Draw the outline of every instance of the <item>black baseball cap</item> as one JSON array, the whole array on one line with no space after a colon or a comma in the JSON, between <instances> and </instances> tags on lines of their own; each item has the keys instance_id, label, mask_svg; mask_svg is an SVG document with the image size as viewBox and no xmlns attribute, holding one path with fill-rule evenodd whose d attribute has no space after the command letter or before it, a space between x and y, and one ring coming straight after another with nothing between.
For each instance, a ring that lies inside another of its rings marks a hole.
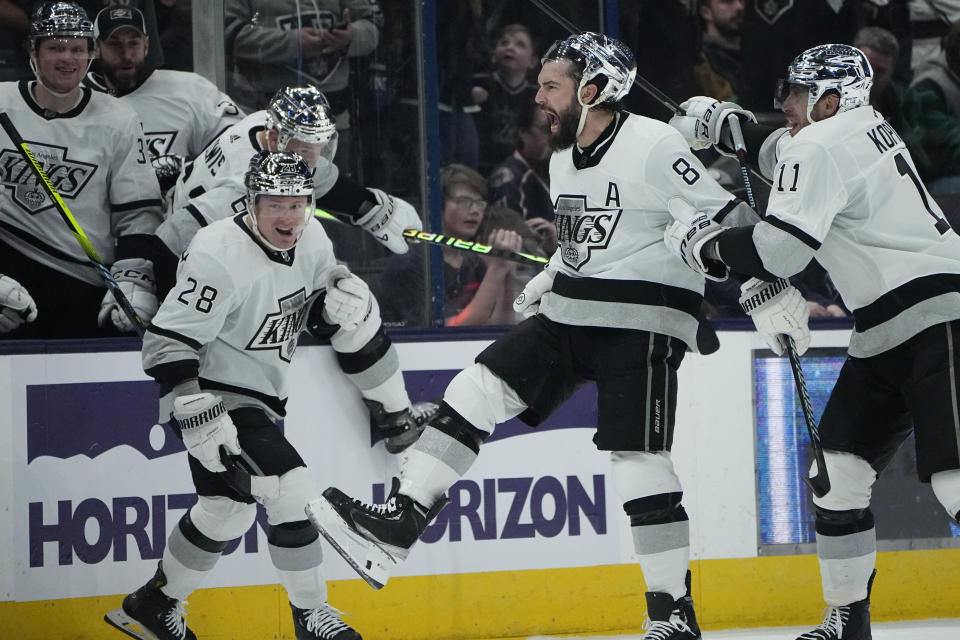
<instances>
[{"instance_id":1,"label":"black baseball cap","mask_svg":"<svg viewBox=\"0 0 960 640\"><path fill-rule=\"evenodd\" d=\"M108 7L101 10L97 15L94 26L95 38L99 40L107 38L117 29L123 27L132 27L146 35L146 28L144 16L138 9L130 7Z\"/></svg>"}]
</instances>

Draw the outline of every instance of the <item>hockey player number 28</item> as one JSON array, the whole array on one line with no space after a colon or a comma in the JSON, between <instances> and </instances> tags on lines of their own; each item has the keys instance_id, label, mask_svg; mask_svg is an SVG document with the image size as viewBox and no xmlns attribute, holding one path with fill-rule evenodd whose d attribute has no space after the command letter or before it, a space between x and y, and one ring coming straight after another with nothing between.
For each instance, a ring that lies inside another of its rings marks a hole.
<instances>
[{"instance_id":1,"label":"hockey player number 28","mask_svg":"<svg viewBox=\"0 0 960 640\"><path fill-rule=\"evenodd\" d=\"M211 310L213 301L216 297L218 292L215 288L205 284L200 291L194 307L202 313L207 313ZM177 301L184 305L189 306L191 302L188 297L195 293L199 283L193 278L188 277L187 279L190 284L189 288L186 289L177 296Z\"/></svg>"},{"instance_id":2,"label":"hockey player number 28","mask_svg":"<svg viewBox=\"0 0 960 640\"><path fill-rule=\"evenodd\" d=\"M914 172L910 164L900 152L894 156L897 169L901 176L909 176L917 190L924 206L929 214L936 220L935 227L941 236L945 234L951 229L949 222L940 216L931 208L926 190Z\"/></svg>"}]
</instances>

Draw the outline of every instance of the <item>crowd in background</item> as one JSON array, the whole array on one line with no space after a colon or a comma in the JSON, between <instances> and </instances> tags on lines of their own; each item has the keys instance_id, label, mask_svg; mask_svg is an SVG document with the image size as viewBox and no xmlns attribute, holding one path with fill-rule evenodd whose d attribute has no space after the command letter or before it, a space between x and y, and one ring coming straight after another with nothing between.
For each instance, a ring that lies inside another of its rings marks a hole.
<instances>
[{"instance_id":1,"label":"crowd in background","mask_svg":"<svg viewBox=\"0 0 960 640\"><path fill-rule=\"evenodd\" d=\"M807 47L828 42L855 44L869 57L875 73L871 101L905 140L922 178L956 228L960 209L960 27L960 2L949 0L636 0L617 2L619 37L637 53L638 74L678 103L696 94L737 102L768 124L780 124L783 117L772 108L773 87L793 57ZM549 257L558 246L549 182L549 124L535 102L540 57L567 32L531 2L512 0L436 1L437 143L441 159L442 229L431 230L530 256ZM410 201L428 219L421 197L419 71L416 22L412 3L402 0L224 0L227 94L247 113L258 111L281 86L314 85L324 92L336 117L339 145L335 161L341 173ZM509 303L539 267L447 248L433 252L424 245L397 257L352 227L324 222L339 255L377 294L386 326L431 326L441 323L429 299L443 291L442 323L448 326L512 324L519 320ZM130 0L146 17L151 41L147 66L192 70L190 0ZM0 80L32 79L24 45L33 1L0 0ZM812 317L847 316L847 311L824 271L814 263L794 280L810 304ZM740 316L736 283L709 283L704 301L708 317ZM697 153L726 188L746 199L737 162L710 150ZM550 6L583 30L603 30L596 3L552 0ZM673 115L668 107L636 86L626 102L629 111L663 120ZM760 213L764 210L768 188L756 179L751 182ZM80 1L92 19L110 0ZM439 276L444 280L442 290L430 285ZM442 254L442 268L430 263Z\"/></svg>"}]
</instances>

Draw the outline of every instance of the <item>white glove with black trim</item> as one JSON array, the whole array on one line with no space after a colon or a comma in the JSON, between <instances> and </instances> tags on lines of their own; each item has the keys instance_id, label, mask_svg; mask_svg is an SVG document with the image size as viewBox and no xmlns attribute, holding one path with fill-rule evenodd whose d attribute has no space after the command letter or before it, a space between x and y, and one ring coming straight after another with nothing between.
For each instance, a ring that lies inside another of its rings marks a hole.
<instances>
[{"instance_id":1,"label":"white glove with black trim","mask_svg":"<svg viewBox=\"0 0 960 640\"><path fill-rule=\"evenodd\" d=\"M720 102L712 98L703 96L695 96L682 103L680 107L685 111L685 115L675 115L668 123L682 134L692 149L704 149L715 144L718 151L728 155L735 153L732 136L729 128L728 117L735 114L742 122L747 121L757 122L755 115L732 102Z\"/></svg>"},{"instance_id":2,"label":"white glove with black trim","mask_svg":"<svg viewBox=\"0 0 960 640\"><path fill-rule=\"evenodd\" d=\"M366 282L352 273L343 265L335 265L328 274L326 293L323 304L322 317L326 323L339 325L344 330L349 331L357 328L371 310L373 303L373 297Z\"/></svg>"},{"instance_id":3,"label":"white glove with black trim","mask_svg":"<svg viewBox=\"0 0 960 640\"><path fill-rule=\"evenodd\" d=\"M524 318L528 318L538 313L541 301L548 294L552 288L555 276L555 272L545 269L528 281L523 290L513 302L513 308L515 312L522 313Z\"/></svg>"},{"instance_id":4,"label":"white glove with black trim","mask_svg":"<svg viewBox=\"0 0 960 640\"><path fill-rule=\"evenodd\" d=\"M119 287L121 292L127 299L145 326L149 323L157 312L159 304L156 292L152 261L141 258L130 258L115 261L111 268L111 272ZM133 324L123 311L112 292L108 290L103 299L98 317L98 326L105 327L109 321L121 332L133 332L135 329Z\"/></svg>"},{"instance_id":5,"label":"white glove with black trim","mask_svg":"<svg viewBox=\"0 0 960 640\"><path fill-rule=\"evenodd\" d=\"M38 315L37 306L27 290L10 276L0 275L0 334L8 333L16 329L25 323L34 321Z\"/></svg>"},{"instance_id":6,"label":"white glove with black trim","mask_svg":"<svg viewBox=\"0 0 960 640\"><path fill-rule=\"evenodd\" d=\"M716 281L725 281L729 275L729 268L721 262L714 260L705 260L701 254L706 242L726 229L712 220L705 214L699 214L689 223L677 221L666 229L664 235L664 241L669 251L681 259L689 268L709 279Z\"/></svg>"},{"instance_id":7,"label":"white glove with black trim","mask_svg":"<svg viewBox=\"0 0 960 640\"><path fill-rule=\"evenodd\" d=\"M189 453L206 468L213 473L227 471L220 458L220 445L224 446L229 453L235 455L241 454L236 428L225 408L221 398L208 392L179 396L174 400L173 418L180 429L184 443Z\"/></svg>"},{"instance_id":8,"label":"white glove with black trim","mask_svg":"<svg viewBox=\"0 0 960 640\"><path fill-rule=\"evenodd\" d=\"M422 230L422 222L419 215L413 206L404 200L387 194L380 189L367 188L377 198L377 204L354 223L368 231L371 235L393 253L402 254L408 252L408 245L403 236L403 231L410 229Z\"/></svg>"},{"instance_id":9,"label":"white glove with black trim","mask_svg":"<svg viewBox=\"0 0 960 640\"><path fill-rule=\"evenodd\" d=\"M798 355L802 355L809 347L811 336L808 326L809 308L799 291L786 280L781 278L774 282L767 282L756 278L752 278L742 285L739 303L743 311L752 318L756 328L770 348L778 355L782 355L786 348L786 337L792 338Z\"/></svg>"}]
</instances>

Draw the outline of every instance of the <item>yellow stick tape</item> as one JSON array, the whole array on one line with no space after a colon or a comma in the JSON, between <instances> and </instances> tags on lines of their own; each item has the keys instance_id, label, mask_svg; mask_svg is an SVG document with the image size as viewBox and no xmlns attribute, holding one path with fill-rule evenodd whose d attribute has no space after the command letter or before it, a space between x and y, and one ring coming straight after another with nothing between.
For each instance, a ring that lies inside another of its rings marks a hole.
<instances>
[{"instance_id":1,"label":"yellow stick tape","mask_svg":"<svg viewBox=\"0 0 960 640\"><path fill-rule=\"evenodd\" d=\"M533 635L608 635L639 632L645 615L644 584L638 565L612 565L581 568L392 578L385 588L376 592L360 580L329 582L329 603L350 614L346 619L367 640L460 640L522 638ZM773 626L815 625L820 622L823 606L817 560L815 555L693 561L692 593L703 629ZM960 597L960 548L878 553L878 571L871 607L873 621L958 617ZM203 640L294 640L292 620L284 589L276 585L199 590L189 598L188 624ZM121 605L122 595L24 603L0 602L0 638L23 640L99 640L124 637L101 620L105 612Z\"/></svg>"}]
</instances>

